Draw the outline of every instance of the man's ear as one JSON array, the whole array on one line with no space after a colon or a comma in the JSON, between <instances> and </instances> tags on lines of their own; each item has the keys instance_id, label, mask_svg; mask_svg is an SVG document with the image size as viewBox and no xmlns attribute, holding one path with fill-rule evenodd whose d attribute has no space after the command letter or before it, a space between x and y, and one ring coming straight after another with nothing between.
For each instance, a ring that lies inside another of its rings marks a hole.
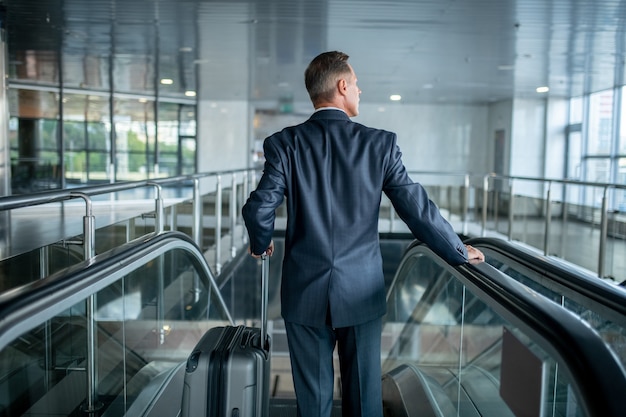
<instances>
[{"instance_id":1,"label":"man's ear","mask_svg":"<svg viewBox=\"0 0 626 417\"><path fill-rule=\"evenodd\" d=\"M345 95L347 91L347 81L343 78L339 80L337 84L339 92L341 95Z\"/></svg>"}]
</instances>

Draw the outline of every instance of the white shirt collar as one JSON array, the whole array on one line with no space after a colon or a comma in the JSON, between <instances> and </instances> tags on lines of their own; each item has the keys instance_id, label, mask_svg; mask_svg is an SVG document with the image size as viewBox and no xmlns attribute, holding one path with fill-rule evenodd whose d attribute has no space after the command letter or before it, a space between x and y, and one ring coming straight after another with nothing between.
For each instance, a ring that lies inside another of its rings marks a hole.
<instances>
[{"instance_id":1,"label":"white shirt collar","mask_svg":"<svg viewBox=\"0 0 626 417\"><path fill-rule=\"evenodd\" d=\"M345 113L346 112L342 109L337 107L321 107L317 109L316 109L314 113L315 113L319 111L326 110L337 110L341 111Z\"/></svg>"}]
</instances>

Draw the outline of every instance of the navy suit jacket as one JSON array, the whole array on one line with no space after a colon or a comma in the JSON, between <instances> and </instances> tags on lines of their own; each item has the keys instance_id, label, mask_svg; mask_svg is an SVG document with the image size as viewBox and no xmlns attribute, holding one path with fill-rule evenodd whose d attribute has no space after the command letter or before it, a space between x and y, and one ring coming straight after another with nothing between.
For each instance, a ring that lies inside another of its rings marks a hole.
<instances>
[{"instance_id":1,"label":"navy suit jacket","mask_svg":"<svg viewBox=\"0 0 626 417\"><path fill-rule=\"evenodd\" d=\"M467 261L467 251L452 227L441 215L438 208L428 197L423 187L409 178L404 167L394 133L364 126L354 122L341 110L328 109L315 112L305 123L284 129L264 140L265 163L264 171L256 190L252 192L242 210L253 253L260 254L269 246L274 229L275 209L287 198L287 222L281 288L281 312L285 320L304 325L318 327L324 326L329 307L333 327L345 327L360 324L382 316L386 311L386 298L378 231L379 210L382 192L388 196L398 214L418 239L426 244L450 264L461 264Z\"/></svg>"}]
</instances>

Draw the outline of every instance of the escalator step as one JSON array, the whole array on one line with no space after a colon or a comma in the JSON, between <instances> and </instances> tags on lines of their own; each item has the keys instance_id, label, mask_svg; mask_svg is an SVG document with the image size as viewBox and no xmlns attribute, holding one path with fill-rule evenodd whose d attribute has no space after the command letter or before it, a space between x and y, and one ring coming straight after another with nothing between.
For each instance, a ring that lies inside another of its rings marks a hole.
<instances>
[{"instance_id":1,"label":"escalator step","mask_svg":"<svg viewBox=\"0 0 626 417\"><path fill-rule=\"evenodd\" d=\"M270 398L269 409L269 416L274 417L297 417L296 404L296 400L292 398L277 398L273 397L275 398ZM341 417L341 402L335 399L333 406L331 417Z\"/></svg>"}]
</instances>

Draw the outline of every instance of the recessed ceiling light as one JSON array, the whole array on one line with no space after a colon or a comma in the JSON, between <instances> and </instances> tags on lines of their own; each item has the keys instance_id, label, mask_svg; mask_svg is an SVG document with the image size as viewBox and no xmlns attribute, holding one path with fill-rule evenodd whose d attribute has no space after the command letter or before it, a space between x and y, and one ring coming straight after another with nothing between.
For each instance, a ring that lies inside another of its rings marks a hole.
<instances>
[{"instance_id":1,"label":"recessed ceiling light","mask_svg":"<svg viewBox=\"0 0 626 417\"><path fill-rule=\"evenodd\" d=\"M187 90L189 91L185 91L185 96L191 97L195 97L197 92L193 91Z\"/></svg>"},{"instance_id":2,"label":"recessed ceiling light","mask_svg":"<svg viewBox=\"0 0 626 417\"><path fill-rule=\"evenodd\" d=\"M549 91L549 87L545 86L540 87L536 88L536 92L539 93L544 93Z\"/></svg>"},{"instance_id":3,"label":"recessed ceiling light","mask_svg":"<svg viewBox=\"0 0 626 417\"><path fill-rule=\"evenodd\" d=\"M160 80L161 84L166 85L172 85L174 80L165 78Z\"/></svg>"},{"instance_id":4,"label":"recessed ceiling light","mask_svg":"<svg viewBox=\"0 0 626 417\"><path fill-rule=\"evenodd\" d=\"M401 99L401 95L395 94L394 94L389 97L391 101L400 101Z\"/></svg>"}]
</instances>

